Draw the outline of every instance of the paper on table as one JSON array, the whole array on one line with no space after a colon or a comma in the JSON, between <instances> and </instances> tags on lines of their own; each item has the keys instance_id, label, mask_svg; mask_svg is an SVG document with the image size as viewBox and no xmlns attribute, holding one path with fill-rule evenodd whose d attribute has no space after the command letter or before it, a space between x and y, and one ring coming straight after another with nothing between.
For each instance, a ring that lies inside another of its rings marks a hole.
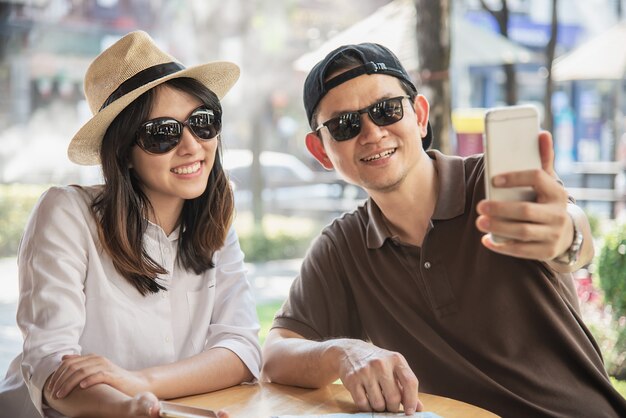
<instances>
[{"instance_id":1,"label":"paper on table","mask_svg":"<svg viewBox=\"0 0 626 418\"><path fill-rule=\"evenodd\" d=\"M402 413L357 413L353 414L343 413L332 414L310 415L286 415L274 416L271 418L365 418L388 417L396 417L419 418L442 418L442 417L432 412L417 412L410 416L407 416Z\"/></svg>"}]
</instances>

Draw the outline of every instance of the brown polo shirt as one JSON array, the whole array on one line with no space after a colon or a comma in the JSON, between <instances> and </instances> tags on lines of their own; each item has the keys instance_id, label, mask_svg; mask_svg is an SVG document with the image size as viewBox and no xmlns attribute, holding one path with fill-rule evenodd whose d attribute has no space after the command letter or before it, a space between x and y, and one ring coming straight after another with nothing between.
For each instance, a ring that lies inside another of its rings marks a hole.
<instances>
[{"instance_id":1,"label":"brown polo shirt","mask_svg":"<svg viewBox=\"0 0 626 418\"><path fill-rule=\"evenodd\" d=\"M598 346L581 319L571 274L558 274L542 263L500 255L487 249L480 243L481 233L475 228L476 204L485 197L483 160L481 156L463 158L443 155L437 151L428 151L436 164L441 188L431 224L421 247L404 244L389 233L380 210L371 199L355 211L344 215L325 228L312 246L291 289L289 298L276 316L273 327L287 328L315 341L341 337L368 340L378 346L404 354L420 382L420 390L469 402L506 417L626 417L626 402L613 388L605 371Z\"/></svg>"}]
</instances>

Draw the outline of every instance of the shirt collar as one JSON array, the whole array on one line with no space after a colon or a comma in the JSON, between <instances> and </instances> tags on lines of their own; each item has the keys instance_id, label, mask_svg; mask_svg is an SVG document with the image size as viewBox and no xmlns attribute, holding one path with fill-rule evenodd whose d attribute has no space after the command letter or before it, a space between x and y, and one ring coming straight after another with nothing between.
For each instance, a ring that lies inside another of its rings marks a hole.
<instances>
[{"instance_id":1,"label":"shirt collar","mask_svg":"<svg viewBox=\"0 0 626 418\"><path fill-rule=\"evenodd\" d=\"M147 227L145 233L153 239L157 241L165 239L166 240L172 242L176 241L179 237L180 230L180 226L176 227L169 235L166 235L163 229L159 225L155 224L150 221L146 219Z\"/></svg>"},{"instance_id":2,"label":"shirt collar","mask_svg":"<svg viewBox=\"0 0 626 418\"><path fill-rule=\"evenodd\" d=\"M442 220L451 219L463 214L465 210L466 191L465 170L462 157L445 155L436 150L428 150L427 154L433 161L438 174L439 186L439 190L438 197L432 219L435 220ZM373 249L380 248L388 238L392 238L392 235L384 220L384 217L380 209L374 201L370 197L367 201L365 207L368 214L368 222L366 232L366 241L368 249Z\"/></svg>"}]
</instances>

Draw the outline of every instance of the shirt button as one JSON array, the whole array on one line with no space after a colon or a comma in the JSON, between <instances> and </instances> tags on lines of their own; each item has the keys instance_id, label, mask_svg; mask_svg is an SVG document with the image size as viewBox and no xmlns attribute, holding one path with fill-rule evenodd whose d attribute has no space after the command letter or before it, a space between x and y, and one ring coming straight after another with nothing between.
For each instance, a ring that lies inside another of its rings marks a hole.
<instances>
[{"instance_id":1,"label":"shirt button","mask_svg":"<svg viewBox=\"0 0 626 418\"><path fill-rule=\"evenodd\" d=\"M161 294L162 299L166 299L167 297L167 293L164 291L162 291Z\"/></svg>"},{"instance_id":2,"label":"shirt button","mask_svg":"<svg viewBox=\"0 0 626 418\"><path fill-rule=\"evenodd\" d=\"M429 269L430 269L431 265L431 263L427 261L424 264L424 268Z\"/></svg>"},{"instance_id":3,"label":"shirt button","mask_svg":"<svg viewBox=\"0 0 626 418\"><path fill-rule=\"evenodd\" d=\"M168 336L165 337L165 342L168 343L171 341L171 338Z\"/></svg>"}]
</instances>

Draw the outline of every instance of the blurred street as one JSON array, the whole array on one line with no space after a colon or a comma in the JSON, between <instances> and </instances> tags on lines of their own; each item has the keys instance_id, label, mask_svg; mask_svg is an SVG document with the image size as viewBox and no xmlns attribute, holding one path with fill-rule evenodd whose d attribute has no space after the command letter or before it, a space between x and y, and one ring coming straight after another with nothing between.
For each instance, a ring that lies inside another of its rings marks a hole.
<instances>
[{"instance_id":1,"label":"blurred street","mask_svg":"<svg viewBox=\"0 0 626 418\"><path fill-rule=\"evenodd\" d=\"M0 258L0 376L4 377L10 363L21 350L22 340L21 333L17 327L15 317L17 306L18 293L17 270L16 258ZM257 304L284 300L287 295L292 281L298 273L301 259L282 260L251 264L246 264L248 271L248 278L252 286Z\"/></svg>"}]
</instances>

